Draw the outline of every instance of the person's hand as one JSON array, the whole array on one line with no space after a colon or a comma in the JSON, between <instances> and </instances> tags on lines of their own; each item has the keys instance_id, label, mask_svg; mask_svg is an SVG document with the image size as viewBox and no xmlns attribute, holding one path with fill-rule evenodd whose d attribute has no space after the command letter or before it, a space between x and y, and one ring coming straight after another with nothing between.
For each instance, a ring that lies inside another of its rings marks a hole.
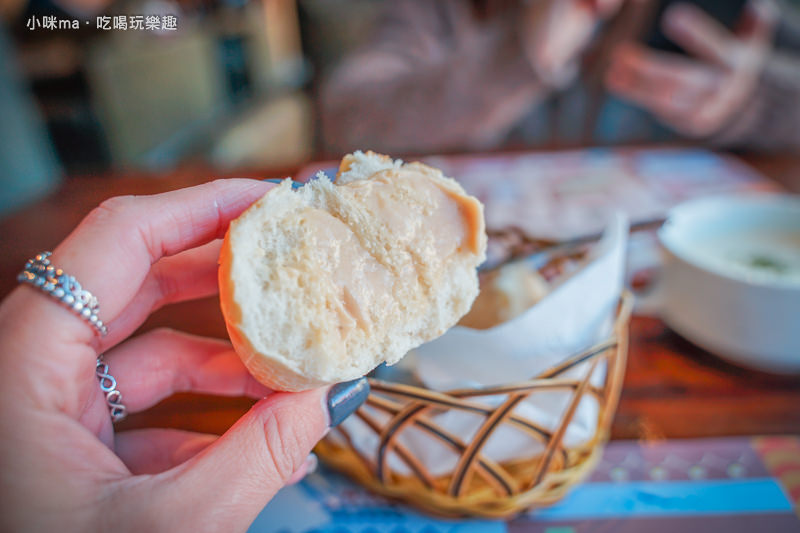
<instances>
[{"instance_id":1,"label":"person's hand","mask_svg":"<svg viewBox=\"0 0 800 533\"><path fill-rule=\"evenodd\" d=\"M616 12L623 0L535 0L529 2L520 21L519 31L526 56L541 82L556 88L562 87L571 80L578 70L578 59L588 44L599 22L608 18Z\"/></svg>"},{"instance_id":2,"label":"person's hand","mask_svg":"<svg viewBox=\"0 0 800 533\"><path fill-rule=\"evenodd\" d=\"M93 210L53 253L51 263L72 275L99 299L101 317L110 329L106 338L95 337L92 327L39 290L23 284L0 304L0 531L244 531L278 489L305 473L309 452L326 431L331 420L339 420L364 400L368 388L363 380L339 386L335 396L322 389L298 393L271 393L250 376L228 343L160 329L123 342L154 310L166 304L216 293L218 241L231 221L273 185L251 180L224 180L154 196L112 198ZM129 411L138 412L181 390L261 399L222 437L165 429L144 429L114 434L105 400L95 375L96 355L102 352Z\"/></svg>"},{"instance_id":3,"label":"person's hand","mask_svg":"<svg viewBox=\"0 0 800 533\"><path fill-rule=\"evenodd\" d=\"M705 137L715 134L744 109L757 84L770 50L770 44L776 12L772 4L766 1L758 1L749 3L735 35L700 9L689 4L677 4L666 11L663 22L663 32L695 58L650 50L638 45L629 44L621 46L615 53L606 77L606 84L612 92L645 108L666 124L684 135L695 137Z\"/></svg>"}]
</instances>

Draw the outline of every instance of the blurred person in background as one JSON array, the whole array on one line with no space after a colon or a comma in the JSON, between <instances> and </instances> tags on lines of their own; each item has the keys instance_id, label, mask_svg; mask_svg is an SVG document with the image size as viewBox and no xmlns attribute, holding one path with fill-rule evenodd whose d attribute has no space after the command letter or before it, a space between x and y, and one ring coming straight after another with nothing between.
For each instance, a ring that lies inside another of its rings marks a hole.
<instances>
[{"instance_id":1,"label":"blurred person in background","mask_svg":"<svg viewBox=\"0 0 800 533\"><path fill-rule=\"evenodd\" d=\"M716 146L778 149L800 145L800 21L788 15L778 17L778 6L767 0L750 0L734 31L727 28L695 6L680 3L667 9L660 23L665 35L688 52L684 55L652 50L638 43L654 4L643 0L543 0L522 2L510 0L444 0L440 2L405 0L387 3L373 36L359 51L345 58L321 86L322 136L326 151L337 152L357 148L371 148L398 153L483 149L507 146L597 144L664 141L688 138ZM780 47L772 46L777 34Z\"/></svg>"}]
</instances>

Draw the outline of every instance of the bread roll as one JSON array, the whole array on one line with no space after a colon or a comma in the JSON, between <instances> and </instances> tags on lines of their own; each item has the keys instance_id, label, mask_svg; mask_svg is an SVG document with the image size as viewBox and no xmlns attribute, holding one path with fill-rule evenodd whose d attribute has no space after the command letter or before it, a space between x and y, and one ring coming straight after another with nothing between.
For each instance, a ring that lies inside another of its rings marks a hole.
<instances>
[{"instance_id":1,"label":"bread roll","mask_svg":"<svg viewBox=\"0 0 800 533\"><path fill-rule=\"evenodd\" d=\"M518 261L507 264L485 275L481 282L480 291L469 312L459 321L459 325L475 329L488 329L514 319L529 309L546 296L550 289L548 283L542 275L523 261Z\"/></svg>"},{"instance_id":2,"label":"bread roll","mask_svg":"<svg viewBox=\"0 0 800 533\"><path fill-rule=\"evenodd\" d=\"M288 180L271 190L231 224L222 246L219 275L221 305L232 344L251 373L261 382L276 390L297 391L360 377L384 361L392 365L413 348L444 333L468 311L478 291L476 268L485 258L486 241L482 205L440 171L420 163L405 164L377 154L356 152L343 158L335 185L324 175L295 191Z\"/></svg>"}]
</instances>

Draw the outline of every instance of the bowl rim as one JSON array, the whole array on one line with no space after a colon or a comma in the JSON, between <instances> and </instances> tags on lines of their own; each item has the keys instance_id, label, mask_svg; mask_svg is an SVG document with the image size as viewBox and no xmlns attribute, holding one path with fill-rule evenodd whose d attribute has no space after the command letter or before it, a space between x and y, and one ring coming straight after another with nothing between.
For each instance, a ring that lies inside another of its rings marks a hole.
<instances>
[{"instance_id":1,"label":"bowl rim","mask_svg":"<svg viewBox=\"0 0 800 533\"><path fill-rule=\"evenodd\" d=\"M800 195L788 193L780 193L762 192L756 193L717 195L692 199L677 205L668 211L665 222L657 231L658 241L662 247L684 262L703 272L734 282L753 287L800 291L800 281L788 278L772 277L747 278L732 269L718 268L697 259L696 255L686 252L685 247L677 246L674 241L675 237L671 240L670 235L677 231L678 224L677 220L697 211L720 205L726 208L738 206L755 207L763 207L769 209L786 209L796 212L800 218Z\"/></svg>"}]
</instances>

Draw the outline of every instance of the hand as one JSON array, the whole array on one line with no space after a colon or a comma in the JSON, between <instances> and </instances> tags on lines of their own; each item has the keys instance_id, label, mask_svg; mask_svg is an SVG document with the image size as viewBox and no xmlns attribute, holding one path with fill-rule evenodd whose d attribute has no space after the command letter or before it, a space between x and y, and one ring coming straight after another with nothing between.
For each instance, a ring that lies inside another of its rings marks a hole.
<instances>
[{"instance_id":1,"label":"hand","mask_svg":"<svg viewBox=\"0 0 800 533\"><path fill-rule=\"evenodd\" d=\"M367 390L360 381L356 398L331 406L325 389L296 393L271 393L250 376L228 343L161 329L123 342L154 310L166 304L216 293L218 241L231 221L273 185L249 180L224 180L154 196L112 198L93 210L54 252L51 262L73 276L99 299L101 316L110 332L100 340L86 323L34 287L18 286L0 306L0 530L117 531L243 531L280 487L305 473L307 454L326 431L333 411L335 420L355 408ZM145 429L114 434L106 404L95 377L96 354L103 353L129 411L141 411L177 391L247 396L261 400L221 437L167 429Z\"/></svg>"},{"instance_id":2,"label":"hand","mask_svg":"<svg viewBox=\"0 0 800 533\"><path fill-rule=\"evenodd\" d=\"M525 52L532 67L541 81L553 87L562 87L573 78L578 69L578 58L589 42L598 23L602 20L610 17L619 7L623 0L532 0L527 6L519 28Z\"/></svg>"},{"instance_id":3,"label":"hand","mask_svg":"<svg viewBox=\"0 0 800 533\"><path fill-rule=\"evenodd\" d=\"M734 34L700 9L688 4L678 4L665 11L663 32L688 52L694 55L695 59L673 54L654 51L632 44L621 46L614 55L606 79L607 85L611 91L642 106L675 130L692 137L705 137L715 134L744 109L757 84L770 50L770 43L776 12L772 5L764 0L748 4L738 31Z\"/></svg>"}]
</instances>

